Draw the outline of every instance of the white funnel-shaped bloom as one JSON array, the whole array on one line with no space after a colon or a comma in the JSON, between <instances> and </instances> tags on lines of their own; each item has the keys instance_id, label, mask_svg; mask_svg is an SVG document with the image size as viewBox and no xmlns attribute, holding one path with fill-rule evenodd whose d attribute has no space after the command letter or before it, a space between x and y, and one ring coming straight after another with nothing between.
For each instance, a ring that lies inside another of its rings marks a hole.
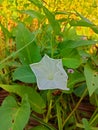
<instances>
[{"instance_id":1,"label":"white funnel-shaped bloom","mask_svg":"<svg viewBox=\"0 0 98 130\"><path fill-rule=\"evenodd\" d=\"M67 81L68 77L67 74L63 68L62 61L61 59L55 59L51 58L47 55L45 55L40 62L36 63L30 64L30 66L36 77L37 81L38 88L41 90L52 89L56 89L69 90L69 88L67 88Z\"/></svg>"}]
</instances>

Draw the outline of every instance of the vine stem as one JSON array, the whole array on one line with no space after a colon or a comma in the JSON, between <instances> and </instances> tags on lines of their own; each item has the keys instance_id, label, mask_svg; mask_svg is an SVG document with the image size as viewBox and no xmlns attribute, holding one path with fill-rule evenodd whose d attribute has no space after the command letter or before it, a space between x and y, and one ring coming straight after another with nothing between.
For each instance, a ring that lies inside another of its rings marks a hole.
<instances>
[{"instance_id":1,"label":"vine stem","mask_svg":"<svg viewBox=\"0 0 98 130\"><path fill-rule=\"evenodd\" d=\"M76 126L80 128L84 128L83 124L77 123L76 122ZM90 125L91 130L98 130L98 128L96 127L91 127Z\"/></svg>"},{"instance_id":2,"label":"vine stem","mask_svg":"<svg viewBox=\"0 0 98 130\"><path fill-rule=\"evenodd\" d=\"M56 128L45 122L40 118L33 114L32 115L33 120L34 119L43 125L51 130L56 130Z\"/></svg>"},{"instance_id":3,"label":"vine stem","mask_svg":"<svg viewBox=\"0 0 98 130\"><path fill-rule=\"evenodd\" d=\"M87 92L87 88L86 88L82 95L80 99L73 110L65 120L63 124L63 128L66 123L70 118L76 110L80 104L84 97Z\"/></svg>"},{"instance_id":4,"label":"vine stem","mask_svg":"<svg viewBox=\"0 0 98 130\"><path fill-rule=\"evenodd\" d=\"M32 43L35 39L37 35L36 33L34 37L30 42L29 42L21 48L19 49L15 52L14 52L10 55L0 62L0 65L4 63L11 58L15 56L24 49Z\"/></svg>"},{"instance_id":5,"label":"vine stem","mask_svg":"<svg viewBox=\"0 0 98 130\"><path fill-rule=\"evenodd\" d=\"M52 106L52 101L51 99L48 107L48 111L46 116L45 121L47 123L50 117Z\"/></svg>"}]
</instances>

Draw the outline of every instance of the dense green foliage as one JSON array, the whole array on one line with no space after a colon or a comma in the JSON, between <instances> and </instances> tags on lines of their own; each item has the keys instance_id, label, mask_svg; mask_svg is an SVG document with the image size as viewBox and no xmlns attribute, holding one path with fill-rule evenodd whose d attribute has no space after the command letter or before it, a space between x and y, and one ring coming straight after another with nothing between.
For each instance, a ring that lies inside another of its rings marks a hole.
<instances>
[{"instance_id":1,"label":"dense green foliage","mask_svg":"<svg viewBox=\"0 0 98 130\"><path fill-rule=\"evenodd\" d=\"M98 35L98 28L95 24L78 12L74 10L75 19L71 18L72 12L59 12L55 10L54 12L50 11L45 5L44 7L44 2L39 0L29 0L28 3L33 6L36 10L26 8L18 10L19 16L25 14L25 18L15 18L15 25L9 29L5 26L4 21L0 24L3 36L0 44L5 41L6 45L4 51L3 49L1 54L0 71L0 88L8 92L9 92L9 96L5 98L0 108L0 129L5 130L23 130L25 127L25 130L67 130L79 130L83 129L88 130L97 130L98 122L97 124L98 116L98 67ZM40 61L45 54L46 54L55 59L62 59L63 66L66 71L68 75L68 84L69 91L63 90L45 90L41 91L37 89L36 78L34 74L31 70L29 66L31 63L35 63ZM78 110L79 105L81 105L82 100L85 101L85 99L89 99L86 101L92 106L93 104L94 108L88 119L87 117L88 112L82 112ZM80 33L79 27L91 30L95 36L91 36ZM34 127L29 127L29 119L33 119L40 123ZM36 20L36 28L33 28L32 23L33 20ZM61 15L58 20L57 15ZM24 6L28 7L27 5Z\"/></svg>"}]
</instances>

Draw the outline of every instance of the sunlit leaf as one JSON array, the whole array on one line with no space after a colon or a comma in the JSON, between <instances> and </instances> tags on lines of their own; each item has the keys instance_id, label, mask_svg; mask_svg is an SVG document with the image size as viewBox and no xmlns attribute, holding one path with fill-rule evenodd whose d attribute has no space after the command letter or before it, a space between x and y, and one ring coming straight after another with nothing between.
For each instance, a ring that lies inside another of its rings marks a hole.
<instances>
[{"instance_id":1,"label":"sunlit leaf","mask_svg":"<svg viewBox=\"0 0 98 130\"><path fill-rule=\"evenodd\" d=\"M95 25L91 27L91 28L94 32L98 34L98 26Z\"/></svg>"},{"instance_id":2,"label":"sunlit leaf","mask_svg":"<svg viewBox=\"0 0 98 130\"><path fill-rule=\"evenodd\" d=\"M54 32L56 33L54 34L60 34L60 26L58 22L55 18L55 15L49 11L46 7L43 6L43 10L45 14L48 19L48 20L50 23L52 27Z\"/></svg>"},{"instance_id":3,"label":"sunlit leaf","mask_svg":"<svg viewBox=\"0 0 98 130\"><path fill-rule=\"evenodd\" d=\"M42 8L42 4L43 4L41 0L28 0L35 5L40 8L41 6Z\"/></svg>"},{"instance_id":4,"label":"sunlit leaf","mask_svg":"<svg viewBox=\"0 0 98 130\"><path fill-rule=\"evenodd\" d=\"M98 41L90 40L67 40L63 42L63 43L66 49L67 48L73 48L80 47L84 46L91 45L98 43Z\"/></svg>"},{"instance_id":5,"label":"sunlit leaf","mask_svg":"<svg viewBox=\"0 0 98 130\"><path fill-rule=\"evenodd\" d=\"M76 14L83 20L87 23L90 24L94 24L92 22L81 14L75 10Z\"/></svg>"},{"instance_id":6,"label":"sunlit leaf","mask_svg":"<svg viewBox=\"0 0 98 130\"><path fill-rule=\"evenodd\" d=\"M44 17L45 16L40 13L40 12L33 10L22 10L21 12L29 15L33 18L39 18L37 19L41 21Z\"/></svg>"},{"instance_id":7,"label":"sunlit leaf","mask_svg":"<svg viewBox=\"0 0 98 130\"><path fill-rule=\"evenodd\" d=\"M86 27L90 27L94 32L98 34L98 26L97 26L90 21L90 20L86 18L82 15L80 13L76 12L77 14L81 19L82 20L72 20L69 22L71 26L80 26L84 27L82 26Z\"/></svg>"},{"instance_id":8,"label":"sunlit leaf","mask_svg":"<svg viewBox=\"0 0 98 130\"><path fill-rule=\"evenodd\" d=\"M71 20L70 23L71 26L81 26L88 27L92 27L92 24L87 22L88 21L80 20L76 21L78 20Z\"/></svg>"}]
</instances>

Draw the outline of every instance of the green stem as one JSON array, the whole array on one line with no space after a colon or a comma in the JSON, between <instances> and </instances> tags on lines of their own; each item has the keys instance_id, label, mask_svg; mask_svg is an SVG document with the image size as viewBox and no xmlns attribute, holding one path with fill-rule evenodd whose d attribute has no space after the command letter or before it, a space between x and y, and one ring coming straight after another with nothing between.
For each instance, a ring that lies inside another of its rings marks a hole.
<instances>
[{"instance_id":1,"label":"green stem","mask_svg":"<svg viewBox=\"0 0 98 130\"><path fill-rule=\"evenodd\" d=\"M50 117L52 106L52 94L51 96L52 91L50 90L48 90L47 96L48 108L46 116L44 120L46 123L47 123Z\"/></svg>"},{"instance_id":2,"label":"green stem","mask_svg":"<svg viewBox=\"0 0 98 130\"><path fill-rule=\"evenodd\" d=\"M92 125L92 124L95 120L96 116L98 113L98 108L96 108L96 109L89 121L89 124Z\"/></svg>"},{"instance_id":3,"label":"green stem","mask_svg":"<svg viewBox=\"0 0 98 130\"><path fill-rule=\"evenodd\" d=\"M98 113L92 120L90 123L90 125L93 124L98 117Z\"/></svg>"},{"instance_id":4,"label":"green stem","mask_svg":"<svg viewBox=\"0 0 98 130\"><path fill-rule=\"evenodd\" d=\"M53 43L51 43L51 56L53 59L53 54L54 52L53 47Z\"/></svg>"},{"instance_id":5,"label":"green stem","mask_svg":"<svg viewBox=\"0 0 98 130\"><path fill-rule=\"evenodd\" d=\"M32 113L32 118L37 121L51 130L56 130L56 128L55 128L49 124L45 123L42 119L33 114Z\"/></svg>"},{"instance_id":6,"label":"green stem","mask_svg":"<svg viewBox=\"0 0 98 130\"><path fill-rule=\"evenodd\" d=\"M54 53L54 48L55 36L53 32L51 40L51 56L53 59Z\"/></svg>"},{"instance_id":7,"label":"green stem","mask_svg":"<svg viewBox=\"0 0 98 130\"><path fill-rule=\"evenodd\" d=\"M83 124L77 123L76 122L76 126L80 128L84 128ZM96 127L91 127L90 125L91 130L98 130L98 128Z\"/></svg>"},{"instance_id":8,"label":"green stem","mask_svg":"<svg viewBox=\"0 0 98 130\"><path fill-rule=\"evenodd\" d=\"M16 55L29 45L34 41L37 35L37 33L34 38L24 46L15 52L10 55L0 62L0 65L7 61L8 60Z\"/></svg>"},{"instance_id":9,"label":"green stem","mask_svg":"<svg viewBox=\"0 0 98 130\"><path fill-rule=\"evenodd\" d=\"M97 107L98 105L98 98L97 94L94 94L96 103Z\"/></svg>"},{"instance_id":10,"label":"green stem","mask_svg":"<svg viewBox=\"0 0 98 130\"><path fill-rule=\"evenodd\" d=\"M84 97L87 92L87 88L86 88L80 99L73 110L66 119L63 124L63 128L66 123L74 113L83 99Z\"/></svg>"},{"instance_id":11,"label":"green stem","mask_svg":"<svg viewBox=\"0 0 98 130\"><path fill-rule=\"evenodd\" d=\"M47 123L50 117L52 106L52 101L51 99L48 107L48 111L46 116L45 121Z\"/></svg>"},{"instance_id":12,"label":"green stem","mask_svg":"<svg viewBox=\"0 0 98 130\"><path fill-rule=\"evenodd\" d=\"M76 123L78 119L79 122L80 119L78 113L77 112L73 114L74 116L75 121ZM75 102L71 93L71 99L74 106L75 106ZM72 111L72 110L71 106L69 106L71 111ZM75 116L75 114L76 114L76 115Z\"/></svg>"}]
</instances>

